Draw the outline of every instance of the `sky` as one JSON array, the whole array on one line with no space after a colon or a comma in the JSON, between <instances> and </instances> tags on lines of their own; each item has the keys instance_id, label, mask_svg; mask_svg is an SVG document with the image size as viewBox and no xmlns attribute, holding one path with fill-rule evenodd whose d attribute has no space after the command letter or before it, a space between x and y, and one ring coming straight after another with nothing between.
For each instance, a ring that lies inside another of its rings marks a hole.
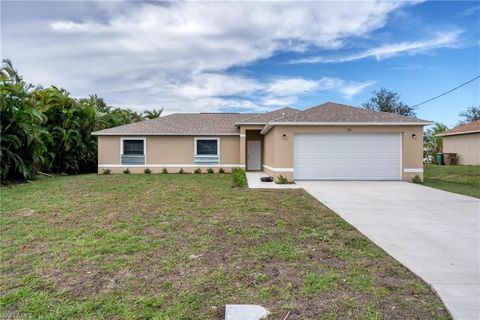
<instances>
[{"instance_id":1,"label":"sky","mask_svg":"<svg viewBox=\"0 0 480 320\"><path fill-rule=\"evenodd\" d=\"M59 1L1 1L1 58L10 60L27 82L46 87L53 85L66 89L78 99L95 93L110 105L128 107L140 112L164 107L165 114L177 112L264 112L286 106L303 109L329 101L359 106L370 98L374 91L384 88L398 93L404 103L414 105L455 87L480 74L480 3L476 1L332 1L288 2L260 1L227 2ZM458 113L472 106L480 106L480 79L443 97L418 107L416 111L419 118L444 123L451 127L459 121Z\"/></svg>"}]
</instances>

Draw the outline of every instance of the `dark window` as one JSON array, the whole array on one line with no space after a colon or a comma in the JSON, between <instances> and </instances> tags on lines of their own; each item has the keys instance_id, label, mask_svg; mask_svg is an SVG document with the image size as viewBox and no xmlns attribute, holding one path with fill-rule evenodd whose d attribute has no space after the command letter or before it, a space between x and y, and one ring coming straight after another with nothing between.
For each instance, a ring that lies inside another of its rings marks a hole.
<instances>
[{"instance_id":1,"label":"dark window","mask_svg":"<svg viewBox=\"0 0 480 320\"><path fill-rule=\"evenodd\" d=\"M218 141L216 140L202 140L198 139L197 141L196 139L197 149L197 155L217 155L218 153Z\"/></svg>"},{"instance_id":2,"label":"dark window","mask_svg":"<svg viewBox=\"0 0 480 320\"><path fill-rule=\"evenodd\" d=\"M144 141L142 140L123 140L123 154L126 155L143 155L144 153Z\"/></svg>"}]
</instances>

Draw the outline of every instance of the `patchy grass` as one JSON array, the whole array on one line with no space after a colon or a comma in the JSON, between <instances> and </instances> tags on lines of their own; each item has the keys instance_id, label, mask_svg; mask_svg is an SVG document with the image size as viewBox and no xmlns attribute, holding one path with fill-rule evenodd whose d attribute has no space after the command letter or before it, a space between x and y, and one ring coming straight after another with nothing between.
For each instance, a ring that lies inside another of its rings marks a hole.
<instances>
[{"instance_id":1,"label":"patchy grass","mask_svg":"<svg viewBox=\"0 0 480 320\"><path fill-rule=\"evenodd\" d=\"M427 186L465 195L480 198L480 166L466 165L445 166L429 165L425 165L424 170L424 184Z\"/></svg>"},{"instance_id":2,"label":"patchy grass","mask_svg":"<svg viewBox=\"0 0 480 320\"><path fill-rule=\"evenodd\" d=\"M341 278L339 274L332 270L328 270L320 274L316 273L309 273L304 282L304 291L307 295L311 295L321 291L330 291L336 289Z\"/></svg>"},{"instance_id":3,"label":"patchy grass","mask_svg":"<svg viewBox=\"0 0 480 320\"><path fill-rule=\"evenodd\" d=\"M223 319L225 303L259 303L272 311L272 319L283 318L288 311L293 311L288 319L381 319L451 319L437 296L420 280L331 211L301 190L252 190L244 188L231 188L231 175L122 175L88 175L39 179L32 183L2 188L1 243L1 311L4 317L46 319Z\"/></svg>"}]
</instances>

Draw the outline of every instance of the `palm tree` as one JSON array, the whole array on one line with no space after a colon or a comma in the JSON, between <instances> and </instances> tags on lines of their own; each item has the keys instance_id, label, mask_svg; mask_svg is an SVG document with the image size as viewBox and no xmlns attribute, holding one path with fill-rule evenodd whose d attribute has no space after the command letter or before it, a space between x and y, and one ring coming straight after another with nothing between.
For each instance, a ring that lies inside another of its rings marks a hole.
<instances>
[{"instance_id":1,"label":"palm tree","mask_svg":"<svg viewBox=\"0 0 480 320\"><path fill-rule=\"evenodd\" d=\"M162 108L158 110L154 109L151 111L150 111L147 110L143 112L142 117L145 119L154 119L160 117L160 116L164 109Z\"/></svg>"},{"instance_id":2,"label":"palm tree","mask_svg":"<svg viewBox=\"0 0 480 320\"><path fill-rule=\"evenodd\" d=\"M9 60L4 60L0 72L0 173L2 180L9 179L31 179L43 163L43 156L46 149L44 141L49 139L48 132L41 127L47 121L45 116L35 108L34 100L32 98L32 85L24 82L22 78L13 67Z\"/></svg>"},{"instance_id":3,"label":"palm tree","mask_svg":"<svg viewBox=\"0 0 480 320\"><path fill-rule=\"evenodd\" d=\"M433 126L425 131L424 140L424 147L427 154L433 156L437 153L441 153L443 150L443 137L437 135L445 132L448 129L447 126L441 123L435 123Z\"/></svg>"},{"instance_id":4,"label":"palm tree","mask_svg":"<svg viewBox=\"0 0 480 320\"><path fill-rule=\"evenodd\" d=\"M39 170L50 172L83 173L96 171L97 165L97 139L90 134L94 131L143 120L142 116L131 109L122 109L109 106L100 98L94 95L86 99L73 99L68 91L53 86L45 89L25 82L9 60L4 60L0 70L0 175L2 180L17 180L32 179ZM148 116L153 118L159 116L163 109L150 112Z\"/></svg>"}]
</instances>

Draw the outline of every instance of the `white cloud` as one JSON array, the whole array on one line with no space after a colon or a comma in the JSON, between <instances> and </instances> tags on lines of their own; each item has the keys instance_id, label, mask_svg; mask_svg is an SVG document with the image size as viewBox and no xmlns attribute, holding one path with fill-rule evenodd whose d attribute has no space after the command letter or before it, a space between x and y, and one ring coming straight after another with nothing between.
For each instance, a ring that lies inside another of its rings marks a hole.
<instances>
[{"instance_id":1,"label":"white cloud","mask_svg":"<svg viewBox=\"0 0 480 320\"><path fill-rule=\"evenodd\" d=\"M3 54L11 59L29 81L46 85L58 85L71 91L75 97L96 93L115 105L132 107L138 110L161 106L170 111L215 111L221 108L253 109L276 104L293 104L300 96L325 91L333 91L351 98L371 82L354 83L344 79L336 79L335 85L325 86L326 78L317 80L285 76L260 82L249 75L232 75L230 69L234 67L238 68L263 59L267 59L280 52L303 51L311 47L333 49L341 47L352 37L364 36L385 25L391 11L412 3L375 0L357 3L353 11L351 2L305 2L300 4L292 2L175 2L155 3L111 2L76 4L87 6L76 15L70 10L69 18L59 18L63 6L70 6L68 2L55 3L53 19L43 18L36 22L33 14L24 21L20 21L22 11L10 14L18 20L6 26ZM34 21L36 28L30 28Z\"/></svg>"},{"instance_id":2,"label":"white cloud","mask_svg":"<svg viewBox=\"0 0 480 320\"><path fill-rule=\"evenodd\" d=\"M460 16L465 17L467 17L478 13L479 11L480 13L480 5L478 5L469 8L460 13Z\"/></svg>"},{"instance_id":3,"label":"white cloud","mask_svg":"<svg viewBox=\"0 0 480 320\"><path fill-rule=\"evenodd\" d=\"M306 79L302 78L286 78L278 79L270 83L266 84L263 90L266 94L266 96L262 98L262 104L273 106L291 106L295 104L298 96L318 94L327 91L333 91L341 94L344 98L349 99L363 91L366 88L374 84L374 81L354 82L336 78L323 77L317 80Z\"/></svg>"},{"instance_id":4,"label":"white cloud","mask_svg":"<svg viewBox=\"0 0 480 320\"><path fill-rule=\"evenodd\" d=\"M319 87L319 83L317 81L304 79L305 78L285 78L283 79L278 79L273 82L269 84L266 90L269 94L277 96L286 96L294 94L311 92Z\"/></svg>"},{"instance_id":5,"label":"white cloud","mask_svg":"<svg viewBox=\"0 0 480 320\"><path fill-rule=\"evenodd\" d=\"M333 90L337 91L342 94L345 98L349 99L363 91L366 88L374 84L376 81L355 82L347 81L341 79L325 77L319 80L319 89L324 91Z\"/></svg>"},{"instance_id":6,"label":"white cloud","mask_svg":"<svg viewBox=\"0 0 480 320\"><path fill-rule=\"evenodd\" d=\"M384 25L389 12L401 5L394 2L371 1L361 3L353 11L349 2L309 2L301 4L284 2L235 2L221 3L191 2L169 3L163 6L148 4L133 7L125 13L116 15L105 21L86 20L82 22L77 22L68 20L51 22L50 29L58 33L79 36L89 36L98 51L103 53L122 52L138 54L155 53L166 62L162 67L188 69L197 71L208 70L221 70L272 56L275 52L285 50L304 50L306 45L312 45L323 48L338 48L346 38L365 34Z\"/></svg>"},{"instance_id":7,"label":"white cloud","mask_svg":"<svg viewBox=\"0 0 480 320\"><path fill-rule=\"evenodd\" d=\"M232 108L243 110L263 111L267 109L284 106L294 106L302 96L317 94L328 91L336 92L345 98L349 99L358 94L366 88L374 83L373 81L357 82L348 81L338 78L332 78L308 79L297 77L276 79L261 81L241 76L228 75L211 73L205 73L193 76L187 81L176 83L168 83L163 80L157 79L153 82L162 84L154 94L161 96L168 97L168 100L160 98L162 105L168 105L169 109L173 108L181 110L185 104L190 106L189 111L215 111L221 108ZM151 84L139 85L148 88Z\"/></svg>"},{"instance_id":8,"label":"white cloud","mask_svg":"<svg viewBox=\"0 0 480 320\"><path fill-rule=\"evenodd\" d=\"M238 76L230 76L222 74L202 73L203 74L194 75L186 82L179 85L175 85L172 89L172 93L181 97L193 99L206 97L219 96L249 95L261 89L261 84L252 79Z\"/></svg>"},{"instance_id":9,"label":"white cloud","mask_svg":"<svg viewBox=\"0 0 480 320\"><path fill-rule=\"evenodd\" d=\"M311 80L300 78L295 78L279 79L268 85L266 90L270 98L271 97L279 98L302 94L312 94L327 91L334 91L340 93L345 98L349 99L363 91L366 88L374 84L376 81L367 81L361 82L347 81L339 78L323 77L317 80ZM275 99L273 98L270 100L275 101Z\"/></svg>"},{"instance_id":10,"label":"white cloud","mask_svg":"<svg viewBox=\"0 0 480 320\"><path fill-rule=\"evenodd\" d=\"M287 106L293 107L298 101L298 95L292 96L294 95L290 96L276 97L271 96L267 96L261 99L259 105L264 106L268 108L274 109L278 107L282 107Z\"/></svg>"},{"instance_id":11,"label":"white cloud","mask_svg":"<svg viewBox=\"0 0 480 320\"><path fill-rule=\"evenodd\" d=\"M294 64L301 63L333 63L348 62L362 59L372 57L379 60L404 54L413 54L424 53L433 49L453 47L457 46L459 41L459 37L463 31L457 30L448 32L436 34L433 38L425 40L408 42L402 42L382 45L359 53L344 56L329 58L319 56L308 58L294 60L290 62Z\"/></svg>"},{"instance_id":12,"label":"white cloud","mask_svg":"<svg viewBox=\"0 0 480 320\"><path fill-rule=\"evenodd\" d=\"M376 83L374 82L376 81L365 81L367 82L359 83L350 83L345 85L341 87L340 91L344 96L345 98L350 99L361 92L366 88Z\"/></svg>"}]
</instances>

